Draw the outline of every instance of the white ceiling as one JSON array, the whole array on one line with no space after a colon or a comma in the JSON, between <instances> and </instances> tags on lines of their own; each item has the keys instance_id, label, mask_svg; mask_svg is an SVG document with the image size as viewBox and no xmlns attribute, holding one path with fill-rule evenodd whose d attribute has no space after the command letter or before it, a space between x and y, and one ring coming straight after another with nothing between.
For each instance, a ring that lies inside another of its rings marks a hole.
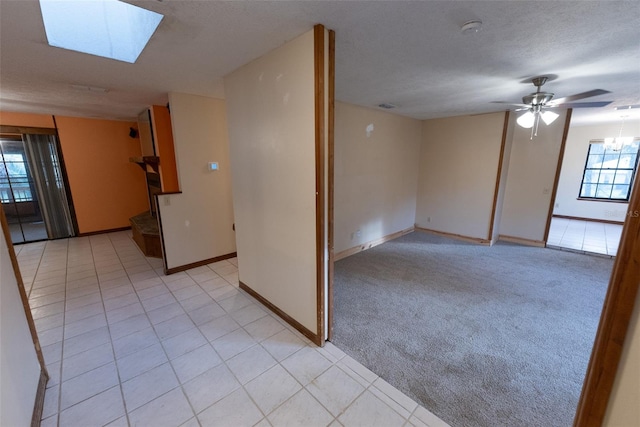
<instances>
[{"instance_id":1,"label":"white ceiling","mask_svg":"<svg viewBox=\"0 0 640 427\"><path fill-rule=\"evenodd\" d=\"M555 75L543 88L559 97L602 88L612 92L585 101L614 100L606 108L574 110L574 123L620 119L613 107L640 103L640 39L638 35L640 7L637 1L260 1L127 0L133 4L161 13L166 16L135 65L51 47L47 44L38 0L0 0L0 110L123 119L130 119L150 104L165 104L170 91L224 98L223 76L321 23L336 31L336 99L372 108L383 102L397 105L394 113L421 119L501 111L506 107L491 101L521 102L521 97L536 88L525 80L538 75ZM464 35L459 31L464 21L481 19L484 25L478 34ZM107 94L75 90L70 84L109 88ZM627 113L640 115L640 107Z\"/></svg>"}]
</instances>

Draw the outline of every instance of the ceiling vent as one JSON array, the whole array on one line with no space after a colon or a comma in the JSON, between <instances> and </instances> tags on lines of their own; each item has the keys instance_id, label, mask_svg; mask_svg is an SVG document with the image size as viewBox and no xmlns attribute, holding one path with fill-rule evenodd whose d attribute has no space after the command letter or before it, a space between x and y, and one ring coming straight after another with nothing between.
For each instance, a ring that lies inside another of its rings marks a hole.
<instances>
[{"instance_id":1,"label":"ceiling vent","mask_svg":"<svg viewBox=\"0 0 640 427\"><path fill-rule=\"evenodd\" d=\"M393 109L397 107L396 105L388 103L380 103L382 104L378 104L379 109L380 108L387 109Z\"/></svg>"}]
</instances>

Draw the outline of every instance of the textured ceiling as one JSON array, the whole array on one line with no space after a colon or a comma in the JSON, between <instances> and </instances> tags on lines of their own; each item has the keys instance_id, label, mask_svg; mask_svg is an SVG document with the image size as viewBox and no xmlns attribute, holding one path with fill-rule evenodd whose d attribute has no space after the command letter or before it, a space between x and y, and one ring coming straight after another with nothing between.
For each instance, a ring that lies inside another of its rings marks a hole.
<instances>
[{"instance_id":1,"label":"textured ceiling","mask_svg":"<svg viewBox=\"0 0 640 427\"><path fill-rule=\"evenodd\" d=\"M135 65L47 46L38 0L0 0L0 106L3 110L129 119L150 104L164 104L170 91L224 98L222 77L242 65L270 51L320 23L336 31L336 99L372 108L383 102L397 105L394 113L421 119L500 111L506 108L491 101L520 102L522 96L536 89L525 80L537 75L555 75L543 88L561 97L598 88L613 92L588 101L614 100L608 108L574 111L576 122L594 120L593 113L619 120L615 106L640 104L640 39L637 34L640 11L637 1L312 1L247 1L131 0L127 2L164 14L164 19ZM484 25L478 34L463 35L459 27L470 19L481 19ZM70 84L109 88L107 94L75 90ZM640 115L640 108L630 111Z\"/></svg>"}]
</instances>

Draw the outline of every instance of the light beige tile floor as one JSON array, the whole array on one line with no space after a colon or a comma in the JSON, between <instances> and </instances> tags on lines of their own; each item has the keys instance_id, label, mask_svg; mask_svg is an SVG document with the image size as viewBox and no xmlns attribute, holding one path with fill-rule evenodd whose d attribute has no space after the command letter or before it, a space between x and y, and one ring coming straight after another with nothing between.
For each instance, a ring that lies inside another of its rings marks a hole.
<instances>
[{"instance_id":1,"label":"light beige tile floor","mask_svg":"<svg viewBox=\"0 0 640 427\"><path fill-rule=\"evenodd\" d=\"M168 276L163 275L160 260L144 257L130 238L130 231L86 237L18 245L16 250L50 377L46 392L42 426L49 426L320 426L447 426L442 421L331 344L318 348L238 287L236 259L231 259Z\"/></svg>"},{"instance_id":2,"label":"light beige tile floor","mask_svg":"<svg viewBox=\"0 0 640 427\"><path fill-rule=\"evenodd\" d=\"M553 217L551 223L547 244L548 247L573 250L582 252L613 256L617 254L619 244L622 230L622 225Z\"/></svg>"}]
</instances>

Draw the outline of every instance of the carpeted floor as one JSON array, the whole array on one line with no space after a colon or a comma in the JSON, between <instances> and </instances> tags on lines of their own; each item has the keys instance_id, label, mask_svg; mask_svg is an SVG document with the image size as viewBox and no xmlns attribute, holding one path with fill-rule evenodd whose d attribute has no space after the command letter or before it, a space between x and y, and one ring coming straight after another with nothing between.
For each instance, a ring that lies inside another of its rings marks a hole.
<instances>
[{"instance_id":1,"label":"carpeted floor","mask_svg":"<svg viewBox=\"0 0 640 427\"><path fill-rule=\"evenodd\" d=\"M476 245L421 232L416 232L339 261L335 264L334 301L334 344L453 426L570 426L573 420L613 263L610 259L555 250L500 243L491 247Z\"/></svg>"}]
</instances>

